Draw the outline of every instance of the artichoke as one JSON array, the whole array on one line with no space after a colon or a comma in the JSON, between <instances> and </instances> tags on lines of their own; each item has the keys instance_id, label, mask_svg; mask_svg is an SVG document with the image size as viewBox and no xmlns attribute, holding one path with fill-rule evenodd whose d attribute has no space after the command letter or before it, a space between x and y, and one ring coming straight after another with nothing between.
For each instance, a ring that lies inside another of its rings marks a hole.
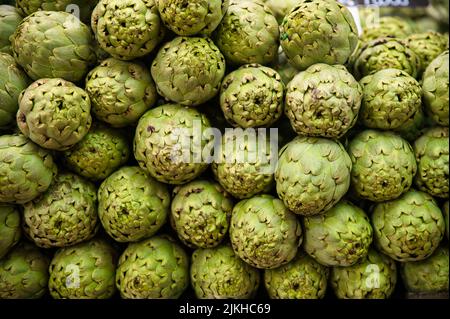
<instances>
[{"instance_id":1,"label":"artichoke","mask_svg":"<svg viewBox=\"0 0 450 319\"><path fill-rule=\"evenodd\" d=\"M45 11L37 11L24 19L11 37L12 50L17 63L21 65L25 71L34 81L43 78L62 78L68 81L76 82L82 79L87 72L89 67L96 61L96 57L92 47L92 38L90 30L88 26L81 22L74 16L67 12Z\"/></svg>"},{"instance_id":2,"label":"artichoke","mask_svg":"<svg viewBox=\"0 0 450 319\"><path fill-rule=\"evenodd\" d=\"M227 129L222 138L222 142L216 150L216 158L212 165L213 172L216 179L226 191L235 197L240 199L247 198L262 192L267 192L272 189L274 182L274 176L273 174L276 163L276 155L277 145L273 145L269 137L258 135L253 131L245 131L241 129Z\"/></svg>"},{"instance_id":3,"label":"artichoke","mask_svg":"<svg viewBox=\"0 0 450 319\"><path fill-rule=\"evenodd\" d=\"M86 79L86 91L91 99L93 113L98 119L107 123L114 127L122 127L135 124L141 116L146 111L154 105L157 99L156 87L148 69L139 63L121 61L113 58L109 58L99 63L101 64L89 72Z\"/></svg>"},{"instance_id":4,"label":"artichoke","mask_svg":"<svg viewBox=\"0 0 450 319\"><path fill-rule=\"evenodd\" d=\"M420 69L418 73L421 74L428 66L433 60L446 50L448 42L448 37L436 32L427 32L423 33L412 34L403 41L412 51L414 51L420 60Z\"/></svg>"},{"instance_id":5,"label":"artichoke","mask_svg":"<svg viewBox=\"0 0 450 319\"><path fill-rule=\"evenodd\" d=\"M433 196L443 198L449 198L449 127L435 127L430 129L429 129L418 139L414 143L414 151L417 163L418 171L414 181L416 186L421 190L428 193Z\"/></svg>"},{"instance_id":6,"label":"artichoke","mask_svg":"<svg viewBox=\"0 0 450 319\"><path fill-rule=\"evenodd\" d=\"M395 288L397 281L397 270L395 261L387 256L380 253L373 249L370 249L366 257L354 265L347 267L333 267L331 271L330 282L336 296L341 299L386 299L391 296Z\"/></svg>"},{"instance_id":7,"label":"artichoke","mask_svg":"<svg viewBox=\"0 0 450 319\"><path fill-rule=\"evenodd\" d=\"M140 166L156 179L161 182L172 184L184 184L196 178L207 169L208 165L202 158L203 152L213 141L213 136L206 136L210 126L209 120L195 109L187 108L177 104L166 104L148 111L140 119L136 129L136 133L134 139L134 155Z\"/></svg>"},{"instance_id":8,"label":"artichoke","mask_svg":"<svg viewBox=\"0 0 450 319\"><path fill-rule=\"evenodd\" d=\"M124 242L137 241L154 235L164 224L169 213L170 205L170 195L166 186L147 175L145 171L138 167L122 167L103 181L98 190L98 212L100 220L106 232L115 240L119 242Z\"/></svg>"},{"instance_id":9,"label":"artichoke","mask_svg":"<svg viewBox=\"0 0 450 319\"><path fill-rule=\"evenodd\" d=\"M427 8L427 13L431 16L436 20L440 22L448 25L449 23L449 0L430 0L430 4ZM448 27L447 25L447 29L448 31Z\"/></svg>"},{"instance_id":10,"label":"artichoke","mask_svg":"<svg viewBox=\"0 0 450 319\"><path fill-rule=\"evenodd\" d=\"M137 243L132 243L128 246L120 257L118 267L116 271L116 285L121 294L122 298L131 299L174 299L179 297L189 285L189 264L188 257L182 248L170 238L166 236L157 236Z\"/></svg>"},{"instance_id":11,"label":"artichoke","mask_svg":"<svg viewBox=\"0 0 450 319\"><path fill-rule=\"evenodd\" d=\"M424 17L416 18L414 21L416 32L421 32L419 33L433 31L437 32L441 31L445 31L445 30L441 24L430 16L422 16Z\"/></svg>"},{"instance_id":12,"label":"artichoke","mask_svg":"<svg viewBox=\"0 0 450 319\"><path fill-rule=\"evenodd\" d=\"M374 209L371 218L374 231L374 239L376 246L383 252L399 262L417 261L425 259L431 255L438 246L445 232L445 222L441 212L434 199L428 194L415 190L411 190L399 198L391 201L377 204Z\"/></svg>"},{"instance_id":13,"label":"artichoke","mask_svg":"<svg viewBox=\"0 0 450 319\"><path fill-rule=\"evenodd\" d=\"M234 127L238 126L243 128L256 127L268 127L275 123L280 117L283 111L284 85L279 74L274 70L270 68L255 64L250 64L243 66L237 70L230 73L225 77L222 83L220 95L220 105L227 121Z\"/></svg>"},{"instance_id":14,"label":"artichoke","mask_svg":"<svg viewBox=\"0 0 450 319\"><path fill-rule=\"evenodd\" d=\"M180 239L189 245L201 248L209 248L217 246L221 243L228 231L233 204L231 196L226 193L221 186L215 183L204 180L197 180L175 188L174 195L171 205L171 220Z\"/></svg>"},{"instance_id":15,"label":"artichoke","mask_svg":"<svg viewBox=\"0 0 450 319\"><path fill-rule=\"evenodd\" d=\"M323 63L331 65L346 64L357 45L358 39L357 27L350 12L345 6L334 0L299 0L290 12L283 20L280 31L281 45L289 60L293 66L300 70L305 70L310 66L317 63Z\"/></svg>"},{"instance_id":16,"label":"artichoke","mask_svg":"<svg viewBox=\"0 0 450 319\"><path fill-rule=\"evenodd\" d=\"M107 177L118 168L127 162L130 152L127 139L121 131L115 130L102 125L98 125L92 127L83 140L70 149L63 153L63 161L66 167L78 174L93 181L101 181Z\"/></svg>"},{"instance_id":17,"label":"artichoke","mask_svg":"<svg viewBox=\"0 0 450 319\"><path fill-rule=\"evenodd\" d=\"M93 240L73 246L59 249L55 254L49 266L49 290L52 297L56 299L104 299L112 297L115 291L115 280L116 252L106 241L98 239Z\"/></svg>"},{"instance_id":18,"label":"artichoke","mask_svg":"<svg viewBox=\"0 0 450 319\"><path fill-rule=\"evenodd\" d=\"M195 37L191 38L187 37L178 37L162 46L152 64L151 69L151 73L156 83L158 93L167 99L174 102L189 106L196 106L206 102L215 96L219 90L221 82L225 74L225 60L222 54L211 39Z\"/></svg>"},{"instance_id":19,"label":"artichoke","mask_svg":"<svg viewBox=\"0 0 450 319\"><path fill-rule=\"evenodd\" d=\"M21 236L20 219L20 213L17 207L13 205L0 204L0 260L4 257L19 240Z\"/></svg>"},{"instance_id":20,"label":"artichoke","mask_svg":"<svg viewBox=\"0 0 450 319\"><path fill-rule=\"evenodd\" d=\"M19 104L19 109L17 113L17 124L21 132L41 147L49 149L62 151L70 148L83 139L90 129L92 120L90 112L91 108L90 100L88 95L84 90L65 80L56 78L52 79L41 79L34 82L25 90L20 95L18 100Z\"/></svg>"},{"instance_id":21,"label":"artichoke","mask_svg":"<svg viewBox=\"0 0 450 319\"><path fill-rule=\"evenodd\" d=\"M445 51L430 63L423 74L423 81L422 85L423 95L423 100L428 114L434 121L440 125L449 126L449 52Z\"/></svg>"},{"instance_id":22,"label":"artichoke","mask_svg":"<svg viewBox=\"0 0 450 319\"><path fill-rule=\"evenodd\" d=\"M147 55L154 50L164 37L164 28L158 12L157 4L157 0L100 0L92 12L91 23L92 29L101 48L115 58L123 60L130 60Z\"/></svg>"},{"instance_id":23,"label":"artichoke","mask_svg":"<svg viewBox=\"0 0 450 319\"><path fill-rule=\"evenodd\" d=\"M9 39L14 32L18 25L19 25L23 18L19 12L17 11L15 7L8 5L0 5L0 31L1 29L0 38L0 53L5 53L12 54L11 47L11 43Z\"/></svg>"},{"instance_id":24,"label":"artichoke","mask_svg":"<svg viewBox=\"0 0 450 319\"><path fill-rule=\"evenodd\" d=\"M413 120L417 113L421 112L422 99L422 88L417 80L404 71L396 69L384 69L363 78L360 82L363 88L363 96L360 114L361 121L366 127L387 130L401 130L407 124Z\"/></svg>"},{"instance_id":25,"label":"artichoke","mask_svg":"<svg viewBox=\"0 0 450 319\"><path fill-rule=\"evenodd\" d=\"M239 65L255 63L265 65L275 61L277 54L279 43L279 29L277 21L270 9L261 2L254 2L250 0L231 0L229 7L222 21L217 28L215 35L215 41L229 64L234 65Z\"/></svg>"},{"instance_id":26,"label":"artichoke","mask_svg":"<svg viewBox=\"0 0 450 319\"><path fill-rule=\"evenodd\" d=\"M260 276L258 271L237 257L229 245L222 245L218 247L206 249L198 249L193 252L190 272L191 284L198 299L248 299L255 296L260 282Z\"/></svg>"},{"instance_id":27,"label":"artichoke","mask_svg":"<svg viewBox=\"0 0 450 319\"><path fill-rule=\"evenodd\" d=\"M365 25L360 36L360 40L364 42L369 42L375 40L379 38L394 38L403 39L414 33L414 25L412 21L403 17L393 16L385 16L375 20L375 23L370 23Z\"/></svg>"},{"instance_id":28,"label":"artichoke","mask_svg":"<svg viewBox=\"0 0 450 319\"><path fill-rule=\"evenodd\" d=\"M308 216L304 218L304 250L319 263L326 266L352 266L366 256L372 241L373 230L369 219L363 210L349 202L345 201L341 201L323 214L316 216Z\"/></svg>"},{"instance_id":29,"label":"artichoke","mask_svg":"<svg viewBox=\"0 0 450 319\"><path fill-rule=\"evenodd\" d=\"M258 195L248 199L242 200L233 208L230 229L230 238L234 252L242 259L253 267L265 269L270 269L278 267L289 262L295 257L298 248L302 242L302 231L301 226L295 215L286 208L282 201L270 195Z\"/></svg>"},{"instance_id":30,"label":"artichoke","mask_svg":"<svg viewBox=\"0 0 450 319\"><path fill-rule=\"evenodd\" d=\"M399 136L391 132L384 132L372 130L365 130L353 137L348 146L348 151L353 164L351 174L351 186L352 190L358 197L376 202L381 202L397 198L410 189L417 170L417 166L412 148L408 142Z\"/></svg>"},{"instance_id":31,"label":"artichoke","mask_svg":"<svg viewBox=\"0 0 450 319\"><path fill-rule=\"evenodd\" d=\"M28 202L24 205L23 224L25 234L34 241L36 245L43 248L58 247L64 247L76 244L89 239L93 237L97 230L97 196L94 184L76 175L68 173L59 173L50 187L47 192L32 201Z\"/></svg>"},{"instance_id":32,"label":"artichoke","mask_svg":"<svg viewBox=\"0 0 450 319\"><path fill-rule=\"evenodd\" d=\"M22 90L24 90L28 85L30 81L26 74L19 67L15 62L13 57L5 53L0 53L0 126L0 130L8 128L14 124L15 124L15 118L18 107L18 98Z\"/></svg>"},{"instance_id":33,"label":"artichoke","mask_svg":"<svg viewBox=\"0 0 450 319\"><path fill-rule=\"evenodd\" d=\"M299 252L295 258L289 263L275 269L269 269L264 271L264 280L266 289L271 299L322 299L325 295L327 287L327 283L329 272L328 268L320 264L303 252Z\"/></svg>"},{"instance_id":34,"label":"artichoke","mask_svg":"<svg viewBox=\"0 0 450 319\"><path fill-rule=\"evenodd\" d=\"M42 149L22 135L2 135L0 138L0 203L15 203L22 204L32 200L47 190L57 172L57 168L50 153Z\"/></svg>"},{"instance_id":35,"label":"artichoke","mask_svg":"<svg viewBox=\"0 0 450 319\"><path fill-rule=\"evenodd\" d=\"M345 134L356 122L361 103L362 95L362 89L359 84L344 66L338 65L332 66L320 63L309 67L304 71L297 74L287 86L286 101L286 114L290 121L292 126L297 133L301 135L312 136L319 136L333 138L339 138Z\"/></svg>"},{"instance_id":36,"label":"artichoke","mask_svg":"<svg viewBox=\"0 0 450 319\"><path fill-rule=\"evenodd\" d=\"M312 215L319 214L329 209L337 203L346 193L350 185L350 172L352 168L352 164L349 156L342 145L338 142L322 138L304 137L297 137L286 145L280 150L280 154L275 174L276 188L279 196L290 210L297 214L304 215Z\"/></svg>"},{"instance_id":37,"label":"artichoke","mask_svg":"<svg viewBox=\"0 0 450 319\"><path fill-rule=\"evenodd\" d=\"M284 18L290 11L298 2L298 0L281 0L283 1L277 0L263 0L261 1L267 5L272 11L278 22L281 24ZM257 1L259 0L255 0L253 1Z\"/></svg>"}]
</instances>

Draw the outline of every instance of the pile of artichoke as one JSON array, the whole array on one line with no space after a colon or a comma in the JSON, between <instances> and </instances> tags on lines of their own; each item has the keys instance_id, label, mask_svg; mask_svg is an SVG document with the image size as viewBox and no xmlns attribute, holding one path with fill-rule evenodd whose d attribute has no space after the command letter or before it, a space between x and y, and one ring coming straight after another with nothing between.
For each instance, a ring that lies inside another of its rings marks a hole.
<instances>
[{"instance_id":1,"label":"pile of artichoke","mask_svg":"<svg viewBox=\"0 0 450 319\"><path fill-rule=\"evenodd\" d=\"M338 0L292 0L288 1L238 0L53 0L19 0L0 4L0 299L33 298L82 299L229 298L320 299L326 297L351 299L411 298L448 297L449 273L449 84L448 1L431 1L430 7L404 10L359 10L360 27L349 9Z\"/></svg>"}]
</instances>

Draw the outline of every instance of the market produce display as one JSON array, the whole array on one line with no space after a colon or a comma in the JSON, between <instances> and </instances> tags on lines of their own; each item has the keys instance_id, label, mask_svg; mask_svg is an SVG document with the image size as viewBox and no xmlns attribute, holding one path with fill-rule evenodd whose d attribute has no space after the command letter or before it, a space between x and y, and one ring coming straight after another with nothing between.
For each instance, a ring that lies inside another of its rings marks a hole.
<instances>
[{"instance_id":1,"label":"market produce display","mask_svg":"<svg viewBox=\"0 0 450 319\"><path fill-rule=\"evenodd\" d=\"M0 299L326 299L449 298L449 48L448 0L430 0L427 7L364 6L350 7L349 1L333 0L17 0L0 2Z\"/></svg>"}]
</instances>

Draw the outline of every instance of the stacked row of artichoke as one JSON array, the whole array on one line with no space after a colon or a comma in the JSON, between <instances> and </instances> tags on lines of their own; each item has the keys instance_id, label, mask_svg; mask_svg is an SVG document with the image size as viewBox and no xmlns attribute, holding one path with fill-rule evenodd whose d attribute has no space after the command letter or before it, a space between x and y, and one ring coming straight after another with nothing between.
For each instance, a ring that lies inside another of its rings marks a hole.
<instances>
[{"instance_id":1,"label":"stacked row of artichoke","mask_svg":"<svg viewBox=\"0 0 450 319\"><path fill-rule=\"evenodd\" d=\"M362 9L363 30L360 35L351 12L336 0L263 1L259 0L87 0L16 0L16 6L0 5L0 284L0 298L101 298L177 298L192 292L198 298L252 298L266 294L271 298L316 299L328 295L340 298L390 298L401 285L415 296L448 294L449 102L449 53L443 8L449 1L432 1L429 17L420 12L414 19L390 15L374 20ZM244 129L278 128L278 146L268 137L255 144ZM201 153L217 145L211 165ZM186 140L197 147L181 149ZM223 134L209 136L214 127Z\"/></svg>"}]
</instances>

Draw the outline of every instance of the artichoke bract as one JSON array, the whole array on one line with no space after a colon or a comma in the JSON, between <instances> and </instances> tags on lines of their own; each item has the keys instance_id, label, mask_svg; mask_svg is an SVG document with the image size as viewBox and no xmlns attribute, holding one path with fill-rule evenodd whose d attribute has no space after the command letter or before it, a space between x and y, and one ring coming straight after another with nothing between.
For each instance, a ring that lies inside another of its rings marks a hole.
<instances>
[{"instance_id":1,"label":"artichoke bract","mask_svg":"<svg viewBox=\"0 0 450 319\"><path fill-rule=\"evenodd\" d=\"M415 141L413 146L418 168L417 174L414 181L416 186L421 190L426 192L433 196L441 198L449 198L449 127L435 127L426 130L422 136Z\"/></svg>"},{"instance_id":2,"label":"artichoke bract","mask_svg":"<svg viewBox=\"0 0 450 319\"><path fill-rule=\"evenodd\" d=\"M180 239L189 245L201 248L209 248L214 247L220 244L226 235L228 231L233 203L230 195L225 192L221 186L215 183L204 180L197 180L178 187L174 189L174 196L171 205L171 218Z\"/></svg>"},{"instance_id":3,"label":"artichoke bract","mask_svg":"<svg viewBox=\"0 0 450 319\"><path fill-rule=\"evenodd\" d=\"M23 67L25 71L34 81L43 78L62 78L68 81L76 82L82 79L87 72L89 67L96 61L96 57L92 47L92 38L90 30L87 26L71 14L66 12L46 11L37 11L24 19L11 37L12 49L16 62Z\"/></svg>"},{"instance_id":4,"label":"artichoke bract","mask_svg":"<svg viewBox=\"0 0 450 319\"><path fill-rule=\"evenodd\" d=\"M312 136L319 136L333 138L338 138L344 135L356 122L361 104L362 94L362 89L359 84L344 66L338 65L332 66L320 63L311 66L304 71L297 74L287 86L286 101L286 114L290 121L292 126L297 133L301 135Z\"/></svg>"},{"instance_id":5,"label":"artichoke bract","mask_svg":"<svg viewBox=\"0 0 450 319\"><path fill-rule=\"evenodd\" d=\"M39 299L46 293L49 275L48 268L50 260L38 248L31 244L24 242L14 247L4 258L0 259L0 299Z\"/></svg>"},{"instance_id":6,"label":"artichoke bract","mask_svg":"<svg viewBox=\"0 0 450 319\"><path fill-rule=\"evenodd\" d=\"M15 203L22 204L32 200L47 190L57 172L57 167L50 153L46 150L42 149L22 135L2 135L0 138L0 203Z\"/></svg>"},{"instance_id":7,"label":"artichoke bract","mask_svg":"<svg viewBox=\"0 0 450 319\"><path fill-rule=\"evenodd\" d=\"M92 105L92 111L96 118L109 124L114 127L123 127L135 124L142 115L146 111L154 105L157 99L156 87L149 70L139 63L122 61L112 58L108 58L100 63L100 65L90 71L87 76L86 81L86 91L89 95Z\"/></svg>"},{"instance_id":8,"label":"artichoke bract","mask_svg":"<svg viewBox=\"0 0 450 319\"><path fill-rule=\"evenodd\" d=\"M161 19L158 12L157 0L100 0L92 12L91 21L91 27L101 48L115 58L123 60L131 60L148 54L153 51L163 38L165 33Z\"/></svg>"},{"instance_id":9,"label":"artichoke bract","mask_svg":"<svg viewBox=\"0 0 450 319\"><path fill-rule=\"evenodd\" d=\"M408 142L399 136L391 132L386 132L371 130L365 130L353 137L348 146L348 152L353 163L351 173L351 189L358 197L376 202L380 202L397 198L410 189L417 170L417 165L412 148Z\"/></svg>"},{"instance_id":10,"label":"artichoke bract","mask_svg":"<svg viewBox=\"0 0 450 319\"><path fill-rule=\"evenodd\" d=\"M43 148L62 151L68 149L83 139L89 130L92 122L91 113L91 104L88 94L82 89L72 83L62 79L53 78L55 79L41 79L34 82L26 89L21 93L18 99L19 105L19 109L17 113L17 125L22 133Z\"/></svg>"},{"instance_id":11,"label":"artichoke bract","mask_svg":"<svg viewBox=\"0 0 450 319\"><path fill-rule=\"evenodd\" d=\"M0 52L0 126L0 131L13 126L18 108L18 98L22 90L26 89L30 81L30 80L23 70L17 65L13 57L8 54Z\"/></svg>"},{"instance_id":12,"label":"artichoke bract","mask_svg":"<svg viewBox=\"0 0 450 319\"><path fill-rule=\"evenodd\" d=\"M220 105L227 121L234 127L238 126L243 128L256 127L266 127L270 126L278 120L282 114L283 110L284 85L279 74L274 70L270 68L255 64L251 64L243 66L237 70L230 73L225 77L222 83L220 95Z\"/></svg>"},{"instance_id":13,"label":"artichoke bract","mask_svg":"<svg viewBox=\"0 0 450 319\"><path fill-rule=\"evenodd\" d=\"M280 154L275 175L276 187L278 195L292 212L302 215L312 215L319 214L329 209L337 203L346 193L350 185L350 172L352 168L352 164L349 156L342 145L338 142L322 138L308 137L297 137L286 145L280 150Z\"/></svg>"},{"instance_id":14,"label":"artichoke bract","mask_svg":"<svg viewBox=\"0 0 450 319\"><path fill-rule=\"evenodd\" d=\"M384 69L361 79L360 83L363 88L363 96L360 114L359 114L361 122L368 128L375 128L385 130L397 130L401 129L413 119L420 110L422 106L422 88L417 80L404 71L396 69Z\"/></svg>"},{"instance_id":15,"label":"artichoke bract","mask_svg":"<svg viewBox=\"0 0 450 319\"><path fill-rule=\"evenodd\" d=\"M295 258L289 263L274 269L269 269L264 271L264 277L265 287L271 299L322 299L325 295L327 287L327 283L329 272L328 268L320 264L308 255L303 252L299 252Z\"/></svg>"},{"instance_id":16,"label":"artichoke bract","mask_svg":"<svg viewBox=\"0 0 450 319\"><path fill-rule=\"evenodd\" d=\"M219 90L221 82L225 74L225 60L222 54L210 38L188 37L176 37L176 38L162 46L152 64L151 69L151 73L156 83L158 93L167 99L174 102L189 106L196 106L206 102L214 97Z\"/></svg>"},{"instance_id":17,"label":"artichoke bract","mask_svg":"<svg viewBox=\"0 0 450 319\"><path fill-rule=\"evenodd\" d=\"M175 242L170 238L166 236L157 236L137 243L132 243L128 246L120 257L116 273L116 285L122 297L128 299L174 299L179 297L189 285L189 264L188 257L183 249Z\"/></svg>"},{"instance_id":18,"label":"artichoke bract","mask_svg":"<svg viewBox=\"0 0 450 319\"><path fill-rule=\"evenodd\" d=\"M371 218L374 231L374 240L376 245L383 253L400 262L417 261L425 259L431 255L438 246L445 233L445 222L441 212L434 199L426 193L414 190L410 190L399 198L391 201L377 204L374 209Z\"/></svg>"},{"instance_id":19,"label":"artichoke bract","mask_svg":"<svg viewBox=\"0 0 450 319\"><path fill-rule=\"evenodd\" d=\"M331 65L347 63L351 55L357 46L358 38L357 28L353 17L347 8L335 0L299 0L283 20L280 31L281 45L291 64L300 70L304 70L310 66L317 63L323 63Z\"/></svg>"},{"instance_id":20,"label":"artichoke bract","mask_svg":"<svg viewBox=\"0 0 450 319\"><path fill-rule=\"evenodd\" d=\"M106 299L112 297L116 289L115 284L115 274L117 255L113 248L105 240L99 239L93 239L93 240L73 246L57 250L49 266L49 287L50 295L55 299Z\"/></svg>"},{"instance_id":21,"label":"artichoke bract","mask_svg":"<svg viewBox=\"0 0 450 319\"><path fill-rule=\"evenodd\" d=\"M336 296L341 299L386 299L391 296L395 288L397 281L397 269L395 261L385 255L378 252L373 248L368 251L367 256L357 263L348 267L333 267L331 271L330 284Z\"/></svg>"},{"instance_id":22,"label":"artichoke bract","mask_svg":"<svg viewBox=\"0 0 450 319\"><path fill-rule=\"evenodd\" d=\"M414 24L411 20L395 16L386 16L375 19L374 23L370 23L367 25L365 25L360 36L361 41L365 42L369 42L375 40L379 38L394 38L403 39L414 33Z\"/></svg>"},{"instance_id":23,"label":"artichoke bract","mask_svg":"<svg viewBox=\"0 0 450 319\"><path fill-rule=\"evenodd\" d=\"M142 116L138 123L134 139L134 155L140 166L158 181L171 184L184 184L196 178L207 169L208 164L202 157L202 153L207 146L213 142L213 136L205 136L207 131L210 127L210 122L205 116L193 108L189 108L176 104L166 104L148 111Z\"/></svg>"},{"instance_id":24,"label":"artichoke bract","mask_svg":"<svg viewBox=\"0 0 450 319\"><path fill-rule=\"evenodd\" d=\"M448 37L442 34L435 32L427 32L425 33L421 33L413 34L406 38L404 42L408 47L416 53L420 60L420 66L419 74L421 74L435 58L445 51L448 44Z\"/></svg>"},{"instance_id":25,"label":"artichoke bract","mask_svg":"<svg viewBox=\"0 0 450 319\"><path fill-rule=\"evenodd\" d=\"M251 133L255 131L248 132L241 129L226 129L225 133L222 137L222 142L216 150L215 160L212 164L212 168L215 178L228 193L239 199L248 198L259 193L270 191L273 187L274 183L274 173L277 157L275 145L269 140L273 137L262 136Z\"/></svg>"},{"instance_id":26,"label":"artichoke bract","mask_svg":"<svg viewBox=\"0 0 450 319\"><path fill-rule=\"evenodd\" d=\"M261 2L254 2L250 0L231 0L229 7L226 13L218 27L215 34L215 41L229 64L234 65L239 65L255 63L265 65L267 65L276 60L279 43L279 29L277 21L270 9Z\"/></svg>"},{"instance_id":27,"label":"artichoke bract","mask_svg":"<svg viewBox=\"0 0 450 319\"><path fill-rule=\"evenodd\" d=\"M21 236L20 217L20 213L17 207L13 205L0 204L0 259L1 259L16 245L19 240Z\"/></svg>"},{"instance_id":28,"label":"artichoke bract","mask_svg":"<svg viewBox=\"0 0 450 319\"><path fill-rule=\"evenodd\" d=\"M230 239L234 252L242 259L253 267L264 269L270 269L278 267L289 262L296 256L297 250L302 242L302 231L301 226L295 215L286 208L282 201L270 195L258 195L248 199L242 200L233 208L230 229Z\"/></svg>"},{"instance_id":29,"label":"artichoke bract","mask_svg":"<svg viewBox=\"0 0 450 319\"><path fill-rule=\"evenodd\" d=\"M426 110L433 120L440 125L449 126L449 52L445 51L430 63L423 74L422 86L423 92L423 99Z\"/></svg>"},{"instance_id":30,"label":"artichoke bract","mask_svg":"<svg viewBox=\"0 0 450 319\"><path fill-rule=\"evenodd\" d=\"M256 294L260 280L260 276L258 270L252 267L240 259L233 251L230 245L224 245L214 248L194 250L192 257L190 272L191 284L198 299L246 299L253 298Z\"/></svg>"},{"instance_id":31,"label":"artichoke bract","mask_svg":"<svg viewBox=\"0 0 450 319\"><path fill-rule=\"evenodd\" d=\"M323 214L316 216L308 216L304 218L304 242L303 247L308 254L321 264L327 266L349 266L353 265L366 256L372 241L373 230L369 219L362 209L347 201L341 201Z\"/></svg>"},{"instance_id":32,"label":"artichoke bract","mask_svg":"<svg viewBox=\"0 0 450 319\"><path fill-rule=\"evenodd\" d=\"M170 195L165 185L155 180L139 167L122 167L103 181L98 190L98 212L100 220L106 232L115 240L119 242L132 242L147 238L155 234L165 224L170 208Z\"/></svg>"},{"instance_id":33,"label":"artichoke bract","mask_svg":"<svg viewBox=\"0 0 450 319\"><path fill-rule=\"evenodd\" d=\"M1 29L0 38L0 53L5 53L12 54L11 47L10 36L12 35L17 27L23 19L22 15L18 12L14 6L6 5L0 5L0 31Z\"/></svg>"},{"instance_id":34,"label":"artichoke bract","mask_svg":"<svg viewBox=\"0 0 450 319\"><path fill-rule=\"evenodd\" d=\"M63 161L66 167L76 173L93 181L101 181L107 177L118 168L127 162L130 152L128 142L125 136L121 131L112 129L102 125L94 125L82 140L73 147L63 153Z\"/></svg>"},{"instance_id":35,"label":"artichoke bract","mask_svg":"<svg viewBox=\"0 0 450 319\"><path fill-rule=\"evenodd\" d=\"M95 185L88 181L76 175L68 173L59 173L50 187L47 192L32 201L24 204L23 221L24 232L27 236L34 241L36 245L43 248L58 247L64 247L76 244L89 239L93 237L98 229L97 224L97 195Z\"/></svg>"}]
</instances>

